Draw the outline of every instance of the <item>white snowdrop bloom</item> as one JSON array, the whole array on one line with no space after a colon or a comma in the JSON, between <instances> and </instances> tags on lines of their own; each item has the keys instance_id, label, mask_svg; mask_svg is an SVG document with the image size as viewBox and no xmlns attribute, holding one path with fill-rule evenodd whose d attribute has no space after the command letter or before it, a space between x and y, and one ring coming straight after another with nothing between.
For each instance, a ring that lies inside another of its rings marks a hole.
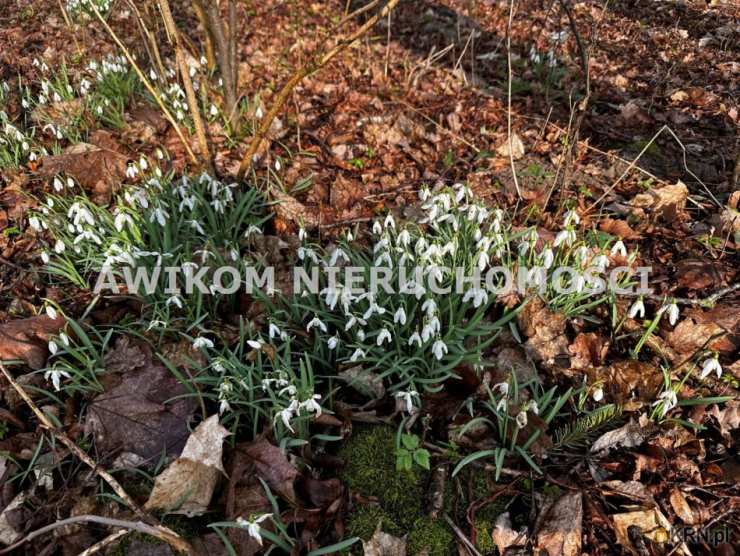
<instances>
[{"instance_id":1,"label":"white snowdrop bloom","mask_svg":"<svg viewBox=\"0 0 740 556\"><path fill-rule=\"evenodd\" d=\"M38 157L37 157L36 153L32 152L29 155L29 161L33 162L37 160Z\"/></svg>"},{"instance_id":2,"label":"white snowdrop bloom","mask_svg":"<svg viewBox=\"0 0 740 556\"><path fill-rule=\"evenodd\" d=\"M280 160L276 158L274 165L276 171L280 171L282 167Z\"/></svg>"},{"instance_id":3,"label":"white snowdrop bloom","mask_svg":"<svg viewBox=\"0 0 740 556\"><path fill-rule=\"evenodd\" d=\"M397 242L405 247L406 247L410 244L411 238L410 234L407 229L404 229L398 234L397 238Z\"/></svg>"},{"instance_id":4,"label":"white snowdrop bloom","mask_svg":"<svg viewBox=\"0 0 740 556\"><path fill-rule=\"evenodd\" d=\"M139 171L135 164L129 164L127 167L125 174L127 178L132 179L133 179L138 175Z\"/></svg>"},{"instance_id":5,"label":"white snowdrop bloom","mask_svg":"<svg viewBox=\"0 0 740 556\"><path fill-rule=\"evenodd\" d=\"M569 230L564 230L558 233L553 244L554 248L564 244L568 246L572 245L576 240L576 234L574 230L568 229Z\"/></svg>"},{"instance_id":6,"label":"white snowdrop bloom","mask_svg":"<svg viewBox=\"0 0 740 556\"><path fill-rule=\"evenodd\" d=\"M659 394L657 401L652 404L654 406L658 405L662 403L661 417L664 417L670 410L674 408L678 405L678 401L676 393L673 389L669 389Z\"/></svg>"},{"instance_id":7,"label":"white snowdrop bloom","mask_svg":"<svg viewBox=\"0 0 740 556\"><path fill-rule=\"evenodd\" d=\"M29 224L31 228L39 232L42 228L41 224L37 216L33 216L29 218Z\"/></svg>"},{"instance_id":8,"label":"white snowdrop bloom","mask_svg":"<svg viewBox=\"0 0 740 556\"><path fill-rule=\"evenodd\" d=\"M165 226L169 216L167 212L160 207L156 207L152 212L150 216L150 222L154 222L156 218L156 220L160 226Z\"/></svg>"},{"instance_id":9,"label":"white snowdrop bloom","mask_svg":"<svg viewBox=\"0 0 740 556\"><path fill-rule=\"evenodd\" d=\"M623 242L619 239L612 247L610 251L612 255L614 255L618 254L624 257L625 256L627 255L627 251L625 246Z\"/></svg>"},{"instance_id":10,"label":"white snowdrop bloom","mask_svg":"<svg viewBox=\"0 0 740 556\"><path fill-rule=\"evenodd\" d=\"M53 187L55 191L60 192L64 189L64 186L62 181L57 177L55 177L53 181Z\"/></svg>"},{"instance_id":11,"label":"white snowdrop bloom","mask_svg":"<svg viewBox=\"0 0 740 556\"><path fill-rule=\"evenodd\" d=\"M339 343L339 339L336 335L331 337L327 340L327 347L331 350L335 350Z\"/></svg>"},{"instance_id":12,"label":"white snowdrop bloom","mask_svg":"<svg viewBox=\"0 0 740 556\"><path fill-rule=\"evenodd\" d=\"M74 188L75 184L73 179L67 176L66 183L67 188L72 189Z\"/></svg>"},{"instance_id":13,"label":"white snowdrop bloom","mask_svg":"<svg viewBox=\"0 0 740 556\"><path fill-rule=\"evenodd\" d=\"M264 116L263 111L261 106L262 105L258 106L255 112L255 117L258 119L260 119Z\"/></svg>"},{"instance_id":14,"label":"white snowdrop bloom","mask_svg":"<svg viewBox=\"0 0 740 556\"><path fill-rule=\"evenodd\" d=\"M580 293L584 290L586 283L585 276L579 273L574 276L573 281L573 285L576 292Z\"/></svg>"},{"instance_id":15,"label":"white snowdrop bloom","mask_svg":"<svg viewBox=\"0 0 740 556\"><path fill-rule=\"evenodd\" d=\"M571 210L566 213L564 221L564 226L568 227L572 224L576 224L576 225L580 223L580 218L575 211Z\"/></svg>"},{"instance_id":16,"label":"white snowdrop bloom","mask_svg":"<svg viewBox=\"0 0 740 556\"><path fill-rule=\"evenodd\" d=\"M325 333L327 332L327 328L324 322L319 319L318 317L314 317L307 325L306 330L308 333L313 327L318 326L321 331Z\"/></svg>"},{"instance_id":17,"label":"white snowdrop bloom","mask_svg":"<svg viewBox=\"0 0 740 556\"><path fill-rule=\"evenodd\" d=\"M378 220L373 223L372 230L373 234L378 235L382 234L383 229L381 224Z\"/></svg>"},{"instance_id":18,"label":"white snowdrop bloom","mask_svg":"<svg viewBox=\"0 0 740 556\"><path fill-rule=\"evenodd\" d=\"M509 392L509 386L508 382L502 382L494 385L492 389L495 392L500 392L503 396L507 396Z\"/></svg>"},{"instance_id":19,"label":"white snowdrop bloom","mask_svg":"<svg viewBox=\"0 0 740 556\"><path fill-rule=\"evenodd\" d=\"M640 319L645 317L645 307L642 298L638 298L633 304L630 308L628 312L628 318L634 318L639 315Z\"/></svg>"},{"instance_id":20,"label":"white snowdrop bloom","mask_svg":"<svg viewBox=\"0 0 740 556\"><path fill-rule=\"evenodd\" d=\"M429 297L422 305L421 309L429 316L433 315L436 312L437 308L436 304L434 300Z\"/></svg>"},{"instance_id":21,"label":"white snowdrop bloom","mask_svg":"<svg viewBox=\"0 0 740 556\"><path fill-rule=\"evenodd\" d=\"M70 346L70 342L69 338L66 334L62 332L59 336L60 341L61 341L64 346L68 347Z\"/></svg>"},{"instance_id":22,"label":"white snowdrop bloom","mask_svg":"<svg viewBox=\"0 0 740 556\"><path fill-rule=\"evenodd\" d=\"M670 325L673 326L677 323L679 316L679 308L675 301L661 308L660 312L667 312Z\"/></svg>"},{"instance_id":23,"label":"white snowdrop bloom","mask_svg":"<svg viewBox=\"0 0 740 556\"><path fill-rule=\"evenodd\" d=\"M448 353L448 347L442 340L438 340L434 342L432 347L432 351L434 355L437 360L441 360L444 356L444 355Z\"/></svg>"},{"instance_id":24,"label":"white snowdrop bloom","mask_svg":"<svg viewBox=\"0 0 740 556\"><path fill-rule=\"evenodd\" d=\"M61 386L61 377L70 378L70 374L66 371L55 368L51 370L45 372L44 377L46 381L51 380L55 391L59 391Z\"/></svg>"},{"instance_id":25,"label":"white snowdrop bloom","mask_svg":"<svg viewBox=\"0 0 740 556\"><path fill-rule=\"evenodd\" d=\"M483 251L479 253L477 260L477 266L480 271L482 271L490 264L490 259L487 251Z\"/></svg>"},{"instance_id":26,"label":"white snowdrop bloom","mask_svg":"<svg viewBox=\"0 0 740 556\"><path fill-rule=\"evenodd\" d=\"M717 378L720 378L722 373L722 368L716 355L714 357L706 359L703 363L700 378L705 378L714 371L717 375Z\"/></svg>"},{"instance_id":27,"label":"white snowdrop bloom","mask_svg":"<svg viewBox=\"0 0 740 556\"><path fill-rule=\"evenodd\" d=\"M533 414L538 415L539 415L539 409L538 404L536 400L532 399L527 404L527 410L532 412Z\"/></svg>"},{"instance_id":28,"label":"white snowdrop bloom","mask_svg":"<svg viewBox=\"0 0 740 556\"><path fill-rule=\"evenodd\" d=\"M394 396L395 397L403 400L405 406L404 410L408 413L412 413L415 407L414 402L415 399L419 400L419 393L415 390L411 390L407 391L400 391L395 393Z\"/></svg>"},{"instance_id":29,"label":"white snowdrop bloom","mask_svg":"<svg viewBox=\"0 0 740 556\"><path fill-rule=\"evenodd\" d=\"M210 339L203 337L199 337L194 340L192 345L194 349L214 348L214 343Z\"/></svg>"},{"instance_id":30,"label":"white snowdrop bloom","mask_svg":"<svg viewBox=\"0 0 740 556\"><path fill-rule=\"evenodd\" d=\"M261 350L265 344L261 341L257 340L247 340L247 344L252 348L255 350Z\"/></svg>"},{"instance_id":31,"label":"white snowdrop bloom","mask_svg":"<svg viewBox=\"0 0 740 556\"><path fill-rule=\"evenodd\" d=\"M49 264L50 260L50 258L47 252L43 251L40 256L41 256L42 262L45 264Z\"/></svg>"},{"instance_id":32,"label":"white snowdrop bloom","mask_svg":"<svg viewBox=\"0 0 740 556\"><path fill-rule=\"evenodd\" d=\"M576 257L579 262L585 262L588 257L590 253L590 250L587 246L583 245L577 249L576 253Z\"/></svg>"},{"instance_id":33,"label":"white snowdrop bloom","mask_svg":"<svg viewBox=\"0 0 740 556\"><path fill-rule=\"evenodd\" d=\"M384 226L386 229L389 228L395 229L396 228L396 224L392 214L388 214L385 219L384 222Z\"/></svg>"},{"instance_id":34,"label":"white snowdrop bloom","mask_svg":"<svg viewBox=\"0 0 740 556\"><path fill-rule=\"evenodd\" d=\"M188 221L192 228L200 234L205 236L205 232L200 223L196 220L192 220Z\"/></svg>"},{"instance_id":35,"label":"white snowdrop bloom","mask_svg":"<svg viewBox=\"0 0 740 556\"><path fill-rule=\"evenodd\" d=\"M301 242L305 241L307 237L307 233L304 227L300 227L298 233L298 237Z\"/></svg>"},{"instance_id":36,"label":"white snowdrop bloom","mask_svg":"<svg viewBox=\"0 0 740 556\"><path fill-rule=\"evenodd\" d=\"M157 148L155 152L155 154L156 158L160 160L164 159L164 153L161 148Z\"/></svg>"},{"instance_id":37,"label":"white snowdrop bloom","mask_svg":"<svg viewBox=\"0 0 740 556\"><path fill-rule=\"evenodd\" d=\"M56 342L52 340L48 342L48 349L51 355L54 356L58 351L58 346Z\"/></svg>"},{"instance_id":38,"label":"white snowdrop bloom","mask_svg":"<svg viewBox=\"0 0 740 556\"><path fill-rule=\"evenodd\" d=\"M115 215L114 221L114 228L119 232L123 232L124 226L128 225L130 229L134 229L134 224L133 220L130 215L124 212L120 212Z\"/></svg>"},{"instance_id":39,"label":"white snowdrop bloom","mask_svg":"<svg viewBox=\"0 0 740 556\"><path fill-rule=\"evenodd\" d=\"M603 273L608 266L609 262L609 258L603 254L598 254L591 262L592 266L596 268L599 273Z\"/></svg>"},{"instance_id":40,"label":"white snowdrop bloom","mask_svg":"<svg viewBox=\"0 0 740 556\"><path fill-rule=\"evenodd\" d=\"M411 346L415 343L420 347L421 347L423 343L421 337L418 332L414 332L410 337L408 341L408 345Z\"/></svg>"},{"instance_id":41,"label":"white snowdrop bloom","mask_svg":"<svg viewBox=\"0 0 740 556\"><path fill-rule=\"evenodd\" d=\"M336 265L336 264L340 258L347 262L351 262L348 256L342 249L337 247L333 252L330 259L328 266L332 267Z\"/></svg>"},{"instance_id":42,"label":"white snowdrop bloom","mask_svg":"<svg viewBox=\"0 0 740 556\"><path fill-rule=\"evenodd\" d=\"M601 387L597 387L593 390L592 395L592 397L595 402L599 402L603 400L604 394L603 390Z\"/></svg>"},{"instance_id":43,"label":"white snowdrop bloom","mask_svg":"<svg viewBox=\"0 0 740 556\"><path fill-rule=\"evenodd\" d=\"M376 339L376 345L381 346L385 342L391 342L392 338L391 334L389 330L383 327L380 331Z\"/></svg>"},{"instance_id":44,"label":"white snowdrop bloom","mask_svg":"<svg viewBox=\"0 0 740 556\"><path fill-rule=\"evenodd\" d=\"M313 396L304 401L300 403L300 408L305 410L310 413L314 413L319 417L322 413L322 409L318 401L322 398L320 394L314 394Z\"/></svg>"},{"instance_id":45,"label":"white snowdrop bloom","mask_svg":"<svg viewBox=\"0 0 740 556\"><path fill-rule=\"evenodd\" d=\"M53 320L56 320L58 316L58 313L55 308L51 305L46 305L45 310L46 313L49 318Z\"/></svg>"},{"instance_id":46,"label":"white snowdrop bloom","mask_svg":"<svg viewBox=\"0 0 740 556\"><path fill-rule=\"evenodd\" d=\"M141 156L139 160L139 167L142 171L146 171L147 170L149 166L147 161L145 157Z\"/></svg>"},{"instance_id":47,"label":"white snowdrop bloom","mask_svg":"<svg viewBox=\"0 0 740 556\"><path fill-rule=\"evenodd\" d=\"M515 418L516 424L520 429L526 427L528 420L527 414L526 411L520 411Z\"/></svg>"},{"instance_id":48,"label":"white snowdrop bloom","mask_svg":"<svg viewBox=\"0 0 740 556\"><path fill-rule=\"evenodd\" d=\"M178 308L182 308L182 302L178 295L173 295L166 300L166 306L174 305L178 307Z\"/></svg>"},{"instance_id":49,"label":"white snowdrop bloom","mask_svg":"<svg viewBox=\"0 0 740 556\"><path fill-rule=\"evenodd\" d=\"M66 248L66 247L64 243L61 239L55 242L53 249L55 253L60 254L64 252Z\"/></svg>"},{"instance_id":50,"label":"white snowdrop bloom","mask_svg":"<svg viewBox=\"0 0 740 556\"><path fill-rule=\"evenodd\" d=\"M365 357L366 355L365 351L359 348L357 348L352 354L350 358L350 362L355 362L360 359Z\"/></svg>"},{"instance_id":51,"label":"white snowdrop bloom","mask_svg":"<svg viewBox=\"0 0 740 556\"><path fill-rule=\"evenodd\" d=\"M473 305L476 309L488 301L488 293L484 289L480 288L470 288L465 294L463 298L463 303L466 303L472 300L473 301Z\"/></svg>"},{"instance_id":52,"label":"white snowdrop bloom","mask_svg":"<svg viewBox=\"0 0 740 556\"><path fill-rule=\"evenodd\" d=\"M230 411L232 409L229 403L226 399L220 399L219 404L219 415L223 415L225 412Z\"/></svg>"},{"instance_id":53,"label":"white snowdrop bloom","mask_svg":"<svg viewBox=\"0 0 740 556\"><path fill-rule=\"evenodd\" d=\"M242 528L247 530L248 535L252 538L261 546L263 545L261 533L260 523L273 515L271 514L264 514L246 521L243 517L237 517L236 523ZM287 428L290 428L289 424Z\"/></svg>"},{"instance_id":54,"label":"white snowdrop bloom","mask_svg":"<svg viewBox=\"0 0 740 556\"><path fill-rule=\"evenodd\" d=\"M404 308L403 307L399 307L399 308L394 314L394 323L400 323L402 326L406 324L407 318L407 316Z\"/></svg>"}]
</instances>

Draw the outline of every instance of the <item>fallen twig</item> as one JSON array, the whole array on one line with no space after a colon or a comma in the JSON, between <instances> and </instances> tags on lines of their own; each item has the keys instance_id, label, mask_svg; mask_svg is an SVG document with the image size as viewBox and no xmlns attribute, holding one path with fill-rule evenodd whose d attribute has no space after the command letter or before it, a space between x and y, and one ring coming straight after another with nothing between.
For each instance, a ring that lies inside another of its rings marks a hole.
<instances>
[{"instance_id":1,"label":"fallen twig","mask_svg":"<svg viewBox=\"0 0 740 556\"><path fill-rule=\"evenodd\" d=\"M353 33L342 39L332 48L317 60L308 63L301 67L291 76L277 95L272 107L264 117L251 142L241 162L237 175L237 179L242 180L245 175L251 168L253 164L253 159L262 141L267 134L276 116L289 97L293 89L306 77L324 66L351 44L368 32L381 18L385 16L398 4L399 0L390 0L383 8Z\"/></svg>"},{"instance_id":2,"label":"fallen twig","mask_svg":"<svg viewBox=\"0 0 740 556\"><path fill-rule=\"evenodd\" d=\"M445 521L446 521L458 538L465 546L469 553L475 556L482 556L482 554L477 550L475 546L447 514L444 514Z\"/></svg>"},{"instance_id":3,"label":"fallen twig","mask_svg":"<svg viewBox=\"0 0 740 556\"><path fill-rule=\"evenodd\" d=\"M90 556L100 551L104 548L110 545L119 539L126 535L132 531L126 529L122 529L116 532L115 532L89 547L77 556Z\"/></svg>"},{"instance_id":4,"label":"fallen twig","mask_svg":"<svg viewBox=\"0 0 740 556\"><path fill-rule=\"evenodd\" d=\"M518 197L522 200L522 196L516 172L514 161L512 135L512 87L513 77L512 62L511 39L511 34L514 12L515 0L510 0L509 5L509 12L506 35L507 63L508 73L507 96L507 135L510 165L514 183Z\"/></svg>"},{"instance_id":5,"label":"fallen twig","mask_svg":"<svg viewBox=\"0 0 740 556\"><path fill-rule=\"evenodd\" d=\"M195 554L194 548L170 529L158 525L154 526L141 521L135 522L92 515L78 515L57 521L32 532L13 544L0 551L0 554L8 554L33 539L59 528L69 525L80 523L95 523L138 532L152 536L167 543L179 552L191 555Z\"/></svg>"}]
</instances>

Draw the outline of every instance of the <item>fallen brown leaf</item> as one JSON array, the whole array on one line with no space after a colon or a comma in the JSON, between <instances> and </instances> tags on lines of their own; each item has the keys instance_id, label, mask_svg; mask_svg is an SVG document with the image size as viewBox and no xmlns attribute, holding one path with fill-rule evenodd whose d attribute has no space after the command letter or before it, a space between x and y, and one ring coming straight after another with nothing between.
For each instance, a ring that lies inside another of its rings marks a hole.
<instances>
[{"instance_id":1,"label":"fallen brown leaf","mask_svg":"<svg viewBox=\"0 0 740 556\"><path fill-rule=\"evenodd\" d=\"M22 360L30 367L35 370L41 369L45 365L48 353L48 342L66 324L66 320L62 315L58 315L56 319L52 319L45 314L28 318L10 321L0 325L0 361L13 360Z\"/></svg>"},{"instance_id":2,"label":"fallen brown leaf","mask_svg":"<svg viewBox=\"0 0 740 556\"><path fill-rule=\"evenodd\" d=\"M578 492L570 492L562 496L554 502L544 507L538 520L542 524L535 536L535 548L538 553L545 553L550 555L573 556L580 556L581 548L583 512L582 493Z\"/></svg>"},{"instance_id":3,"label":"fallen brown leaf","mask_svg":"<svg viewBox=\"0 0 740 556\"><path fill-rule=\"evenodd\" d=\"M298 472L294 465L289 462L285 454L276 446L263 437L251 443L239 446L238 450L242 452L252 460L256 467L257 474L269 485L272 490L280 495L287 501L293 504L297 502L294 485Z\"/></svg>"},{"instance_id":4,"label":"fallen brown leaf","mask_svg":"<svg viewBox=\"0 0 740 556\"><path fill-rule=\"evenodd\" d=\"M680 181L678 183L651 190L646 193L636 195L631 202L631 206L641 209L646 209L655 218L660 218L664 221L669 223L676 220L680 212L684 210L688 196L688 187Z\"/></svg>"}]
</instances>

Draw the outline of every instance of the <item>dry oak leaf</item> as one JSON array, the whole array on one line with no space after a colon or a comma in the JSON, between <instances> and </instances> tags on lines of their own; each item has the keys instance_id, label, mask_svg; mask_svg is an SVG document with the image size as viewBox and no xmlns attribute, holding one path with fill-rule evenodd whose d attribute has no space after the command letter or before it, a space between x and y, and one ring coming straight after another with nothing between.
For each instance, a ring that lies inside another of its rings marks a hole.
<instances>
[{"instance_id":1,"label":"dry oak leaf","mask_svg":"<svg viewBox=\"0 0 740 556\"><path fill-rule=\"evenodd\" d=\"M367 542L362 541L363 549L363 556L406 556L406 541L382 531L378 528L373 535Z\"/></svg>"},{"instance_id":2,"label":"dry oak leaf","mask_svg":"<svg viewBox=\"0 0 740 556\"><path fill-rule=\"evenodd\" d=\"M83 189L92 192L93 201L99 204L107 204L111 199L112 195L119 187L125 176L128 163L128 157L118 152L87 143L78 143L66 149L61 155L43 157L38 173L42 177L50 178L59 174L64 174L74 179Z\"/></svg>"},{"instance_id":3,"label":"dry oak leaf","mask_svg":"<svg viewBox=\"0 0 740 556\"><path fill-rule=\"evenodd\" d=\"M568 349L571 356L571 368L581 370L601 366L609 350L609 341L600 335L595 333L579 333L571 344Z\"/></svg>"},{"instance_id":4,"label":"dry oak leaf","mask_svg":"<svg viewBox=\"0 0 740 556\"><path fill-rule=\"evenodd\" d=\"M45 365L48 353L48 342L66 323L66 319L59 314L55 320L44 314L24 319L14 320L0 324L0 361L13 360L22 360L30 367L35 370L41 369Z\"/></svg>"},{"instance_id":5,"label":"dry oak leaf","mask_svg":"<svg viewBox=\"0 0 740 556\"><path fill-rule=\"evenodd\" d=\"M631 202L631 206L642 209L646 209L657 218L661 218L666 222L672 222L678 217L679 213L685 209L686 203L688 196L688 187L680 181L673 185L668 185L661 188L651 190L646 193L636 195Z\"/></svg>"},{"instance_id":6,"label":"dry oak leaf","mask_svg":"<svg viewBox=\"0 0 740 556\"><path fill-rule=\"evenodd\" d=\"M610 218L605 218L599 222L599 229L604 232L624 239L631 240L641 238L640 234L634 231L625 220L614 219Z\"/></svg>"},{"instance_id":7,"label":"dry oak leaf","mask_svg":"<svg viewBox=\"0 0 740 556\"><path fill-rule=\"evenodd\" d=\"M740 308L736 304L731 305L720 305L709 311L698 309L691 310L685 317L667 336L668 343L678 352L682 354L692 354L701 349L707 349L729 353L735 352L740 346Z\"/></svg>"},{"instance_id":8,"label":"dry oak leaf","mask_svg":"<svg viewBox=\"0 0 740 556\"><path fill-rule=\"evenodd\" d=\"M157 477L152 491L145 505L146 510L158 510L189 515L199 515L207 510L220 475L223 471L222 462L223 440L229 433L219 422L218 415L213 415L200 424L189 437L181 455Z\"/></svg>"},{"instance_id":9,"label":"dry oak leaf","mask_svg":"<svg viewBox=\"0 0 740 556\"><path fill-rule=\"evenodd\" d=\"M293 505L298 501L295 492L295 480L298 476L298 472L294 465L290 462L280 448L272 444L263 437L251 443L239 445L238 450L250 458L256 467L257 475L263 479L271 489Z\"/></svg>"},{"instance_id":10,"label":"dry oak leaf","mask_svg":"<svg viewBox=\"0 0 740 556\"><path fill-rule=\"evenodd\" d=\"M320 223L318 214L307 206L296 199L292 196L279 191L273 191L272 196L275 202L275 211L278 217L288 222L294 223L310 230L318 227Z\"/></svg>"},{"instance_id":11,"label":"dry oak leaf","mask_svg":"<svg viewBox=\"0 0 740 556\"><path fill-rule=\"evenodd\" d=\"M740 402L736 399L726 402L721 410L718 404L712 405L706 413L715 418L720 429L721 436L730 444L732 441L732 432L740 427Z\"/></svg>"},{"instance_id":12,"label":"dry oak leaf","mask_svg":"<svg viewBox=\"0 0 740 556\"><path fill-rule=\"evenodd\" d=\"M663 375L657 368L645 362L629 359L616 362L605 369L594 373L590 378L595 381L600 378L605 381L605 387L610 393L613 399L620 403L624 403L631 399L636 399L642 402L650 402L655 399L663 383Z\"/></svg>"},{"instance_id":13,"label":"dry oak leaf","mask_svg":"<svg viewBox=\"0 0 740 556\"><path fill-rule=\"evenodd\" d=\"M564 315L550 311L540 298L533 298L517 316L518 322L524 333L528 338L525 347L527 354L534 360L548 366L553 366L557 358L568 358L568 340L565 334L566 320Z\"/></svg>"},{"instance_id":14,"label":"dry oak leaf","mask_svg":"<svg viewBox=\"0 0 740 556\"><path fill-rule=\"evenodd\" d=\"M167 367L154 360L149 346L137 344L126 337L120 337L113 350L106 355L106 368L111 369L102 380L105 392L95 397L89 407L85 427L85 433L94 435L98 450L131 452L151 462L165 454L180 454L189 434L188 422L197 405L196 399L184 396L188 392Z\"/></svg>"},{"instance_id":15,"label":"dry oak leaf","mask_svg":"<svg viewBox=\"0 0 740 556\"><path fill-rule=\"evenodd\" d=\"M657 507L649 510L630 512L612 515L617 542L623 546L635 550L635 546L632 539L636 538L645 537L658 544L666 543L671 537L671 524ZM675 554L690 554L684 543L680 545Z\"/></svg>"},{"instance_id":16,"label":"dry oak leaf","mask_svg":"<svg viewBox=\"0 0 740 556\"><path fill-rule=\"evenodd\" d=\"M674 487L669 494L669 499L672 507L677 516L685 523L688 525L692 525L697 523L697 517L689 505L683 493L678 487Z\"/></svg>"},{"instance_id":17,"label":"dry oak leaf","mask_svg":"<svg viewBox=\"0 0 740 556\"><path fill-rule=\"evenodd\" d=\"M619 428L605 433L598 438L590 448L592 454L602 455L615 448L630 448L638 446L645 442L652 434L656 428L653 424L646 420L641 419L642 422L637 422L631 421Z\"/></svg>"},{"instance_id":18,"label":"dry oak leaf","mask_svg":"<svg viewBox=\"0 0 740 556\"><path fill-rule=\"evenodd\" d=\"M503 157L509 157L511 151L513 160L519 160L525 155L525 148L523 142L517 134L512 134L510 142L508 138L496 149L496 153Z\"/></svg>"},{"instance_id":19,"label":"dry oak leaf","mask_svg":"<svg viewBox=\"0 0 740 556\"><path fill-rule=\"evenodd\" d=\"M551 556L581 556L583 510L582 493L578 491L565 494L551 504L544 507L539 518L541 525L535 537L535 547L538 554L547 554Z\"/></svg>"}]
</instances>

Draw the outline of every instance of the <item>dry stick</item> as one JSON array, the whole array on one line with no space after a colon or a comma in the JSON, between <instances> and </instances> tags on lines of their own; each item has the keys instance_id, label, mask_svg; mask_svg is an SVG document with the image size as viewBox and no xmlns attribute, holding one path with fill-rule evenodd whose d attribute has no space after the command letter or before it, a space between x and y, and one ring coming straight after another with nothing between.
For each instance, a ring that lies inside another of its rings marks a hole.
<instances>
[{"instance_id":1,"label":"dry stick","mask_svg":"<svg viewBox=\"0 0 740 556\"><path fill-rule=\"evenodd\" d=\"M664 131L668 131L682 149L684 169L699 183L719 207L723 206L716 198L709 188L688 167L687 160L687 152L685 147L678 137L668 125L664 125L651 139L645 146L634 160L630 164L629 166L620 176L593 204L589 206L586 212L589 212L597 206L628 174L635 166L639 160Z\"/></svg>"},{"instance_id":2,"label":"dry stick","mask_svg":"<svg viewBox=\"0 0 740 556\"><path fill-rule=\"evenodd\" d=\"M110 545L122 537L130 533L130 530L122 529L106 537L100 541L92 545L79 554L78 556L90 556L100 551L104 548Z\"/></svg>"},{"instance_id":3,"label":"dry stick","mask_svg":"<svg viewBox=\"0 0 740 556\"><path fill-rule=\"evenodd\" d=\"M145 38L145 44L152 60L156 64L159 75L163 80L166 76L166 72L154 34L149 30L145 23L140 11L133 0L128 0L128 4L135 12L140 29Z\"/></svg>"},{"instance_id":4,"label":"dry stick","mask_svg":"<svg viewBox=\"0 0 740 556\"><path fill-rule=\"evenodd\" d=\"M236 117L236 85L233 81L233 73L231 68L229 47L223 22L217 3L210 0L206 7L206 13L209 27L214 38L216 44L218 63L224 86L224 98L225 110L229 124L233 127L234 118Z\"/></svg>"},{"instance_id":5,"label":"dry stick","mask_svg":"<svg viewBox=\"0 0 740 556\"><path fill-rule=\"evenodd\" d=\"M237 177L240 181L251 168L253 163L253 158L278 113L289 97L292 91L305 77L318 70L324 66L347 47L365 34L378 22L380 18L385 17L398 4L399 0L390 0L385 6L356 31L340 41L314 63L308 63L293 74L277 95L272 107L263 119L242 160L238 172Z\"/></svg>"},{"instance_id":6,"label":"dry stick","mask_svg":"<svg viewBox=\"0 0 740 556\"><path fill-rule=\"evenodd\" d=\"M30 533L14 544L0 551L0 554L5 554L10 552L30 541L53 530L69 525L80 523L94 523L131 530L152 536L165 542L180 552L195 555L193 547L172 531L164 527L149 525L141 521L135 522L84 514L60 520L36 530Z\"/></svg>"},{"instance_id":7,"label":"dry stick","mask_svg":"<svg viewBox=\"0 0 740 556\"><path fill-rule=\"evenodd\" d=\"M517 176L514 162L512 136L512 82L513 78L512 65L511 40L511 33L514 11L515 0L510 0L509 5L509 12L506 39L507 56L508 78L507 105L507 131L510 165L515 186L518 197L522 200L522 196Z\"/></svg>"},{"instance_id":8,"label":"dry stick","mask_svg":"<svg viewBox=\"0 0 740 556\"><path fill-rule=\"evenodd\" d=\"M182 78L187 100L194 123L196 134L200 149L200 153L205 159L213 172L212 161L210 154L204 126L199 109L188 67L186 62L177 27L172 16L168 0L158 0L161 13L169 39L174 44L176 60Z\"/></svg>"},{"instance_id":9,"label":"dry stick","mask_svg":"<svg viewBox=\"0 0 740 556\"><path fill-rule=\"evenodd\" d=\"M239 70L236 57L236 22L237 18L236 13L236 4L235 0L229 0L228 8L229 10L229 35L228 39L229 43L229 53L231 76L235 97L234 105L235 117L237 112L239 99L237 97L236 93L239 88L238 77Z\"/></svg>"},{"instance_id":10,"label":"dry stick","mask_svg":"<svg viewBox=\"0 0 740 556\"><path fill-rule=\"evenodd\" d=\"M445 520L453 530L453 531L461 542L463 543L468 552L474 556L482 556L482 554L477 550L475 546L470 540L463 532L453 521L446 513L444 515Z\"/></svg>"},{"instance_id":11,"label":"dry stick","mask_svg":"<svg viewBox=\"0 0 740 556\"><path fill-rule=\"evenodd\" d=\"M198 160L189 145L182 131L172 115L164 104L156 90L149 81L139 67L126 47L121 41L102 16L94 3L89 3L91 8L108 33L113 39L121 50L137 74L139 78L155 100L169 122L174 128L188 155L193 163L197 164Z\"/></svg>"},{"instance_id":12,"label":"dry stick","mask_svg":"<svg viewBox=\"0 0 740 556\"><path fill-rule=\"evenodd\" d=\"M197 17L203 29L205 37L205 41L206 58L209 71L213 70L216 63L213 43L214 43L213 35L208 22L204 7L203 8L202 0L193 0L193 6Z\"/></svg>"},{"instance_id":13,"label":"dry stick","mask_svg":"<svg viewBox=\"0 0 740 556\"><path fill-rule=\"evenodd\" d=\"M49 419L37 406L19 383L15 380L2 363L0 363L0 370L11 385L30 408L45 428L49 429L52 434L57 438L73 453L82 461L88 465L98 475L109 484L114 491L135 514L142 519L151 520L152 518L143 511L126 492L114 477L105 470L99 467L90 456L76 445L63 431L57 430Z\"/></svg>"}]
</instances>

